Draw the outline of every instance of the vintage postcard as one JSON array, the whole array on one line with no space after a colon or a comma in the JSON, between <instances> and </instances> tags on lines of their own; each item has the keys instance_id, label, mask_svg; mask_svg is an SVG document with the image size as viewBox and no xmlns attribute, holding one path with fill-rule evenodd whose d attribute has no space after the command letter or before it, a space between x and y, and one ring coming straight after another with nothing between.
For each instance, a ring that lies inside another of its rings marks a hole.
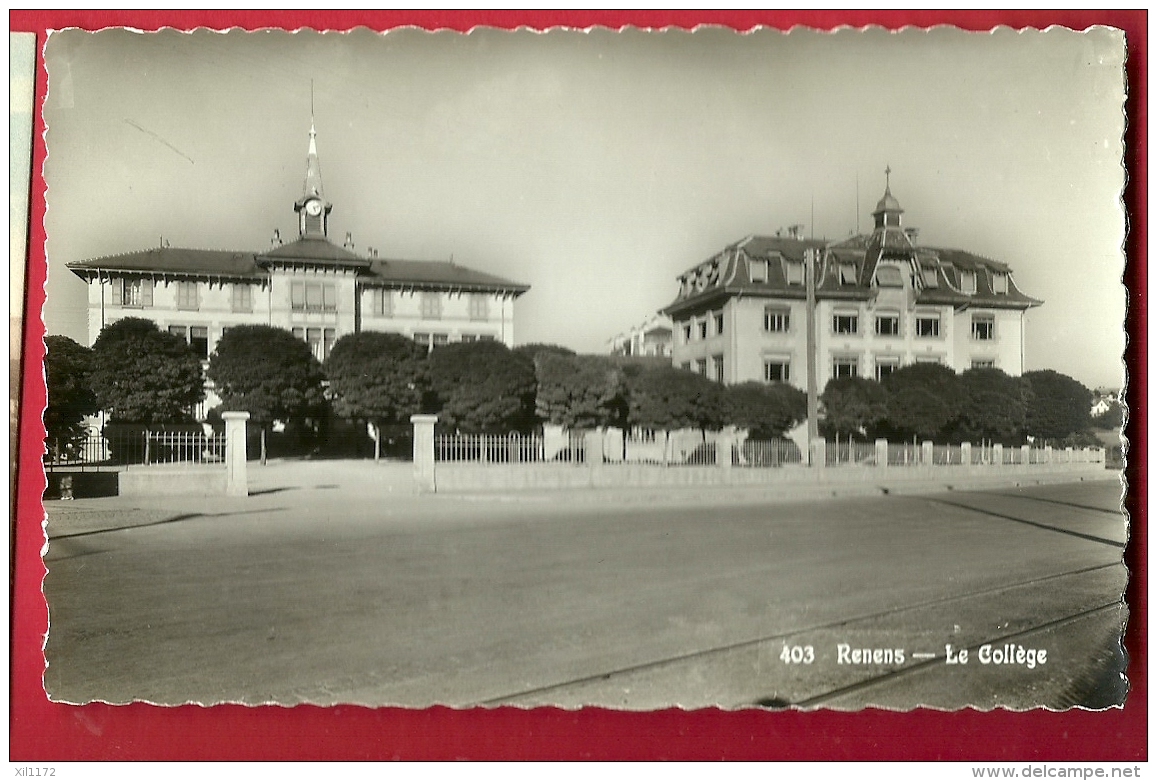
<instances>
[{"instance_id":1,"label":"vintage postcard","mask_svg":"<svg viewBox=\"0 0 1157 781\"><path fill-rule=\"evenodd\" d=\"M249 31L56 30L46 40L47 359L45 692L55 702L602 708L621 709L1108 709L1127 701L1124 447L1125 36L1117 29L752 30L689 30Z\"/></svg>"}]
</instances>

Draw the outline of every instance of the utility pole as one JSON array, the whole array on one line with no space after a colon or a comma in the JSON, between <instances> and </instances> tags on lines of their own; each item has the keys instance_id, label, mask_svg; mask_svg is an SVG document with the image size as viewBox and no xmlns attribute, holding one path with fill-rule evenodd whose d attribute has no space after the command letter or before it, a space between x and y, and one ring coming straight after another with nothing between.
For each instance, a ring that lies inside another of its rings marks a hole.
<instances>
[{"instance_id":1,"label":"utility pole","mask_svg":"<svg viewBox=\"0 0 1157 781\"><path fill-rule=\"evenodd\" d=\"M804 254L806 301L806 344L808 451L809 465L818 466L811 462L812 454L811 443L818 435L817 347L815 273L819 252L813 248L807 248Z\"/></svg>"}]
</instances>

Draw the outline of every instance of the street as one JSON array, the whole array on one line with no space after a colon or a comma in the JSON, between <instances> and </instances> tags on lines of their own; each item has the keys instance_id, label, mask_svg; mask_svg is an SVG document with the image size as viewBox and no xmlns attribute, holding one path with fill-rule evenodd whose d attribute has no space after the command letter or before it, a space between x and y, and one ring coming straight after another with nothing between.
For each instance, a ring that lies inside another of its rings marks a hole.
<instances>
[{"instance_id":1,"label":"street","mask_svg":"<svg viewBox=\"0 0 1157 781\"><path fill-rule=\"evenodd\" d=\"M351 476L369 468L329 463L308 484L277 484L246 499L179 500L107 499L47 502L51 540L44 588L51 611L45 683L52 699L67 701L405 705L600 705L627 709L720 707L1032 707L1107 706L1123 697L1118 639L1126 613L1119 601L1128 575L1120 559L1127 534L1118 507L1121 486L1114 480L917 496L878 496L795 503L694 506L565 502L542 498L417 497Z\"/></svg>"}]
</instances>

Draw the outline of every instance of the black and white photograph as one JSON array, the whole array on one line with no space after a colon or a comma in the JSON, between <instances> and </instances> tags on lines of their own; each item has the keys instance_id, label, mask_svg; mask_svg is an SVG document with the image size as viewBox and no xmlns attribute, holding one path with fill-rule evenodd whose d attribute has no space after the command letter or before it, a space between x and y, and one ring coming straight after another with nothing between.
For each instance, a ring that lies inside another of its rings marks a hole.
<instances>
[{"instance_id":1,"label":"black and white photograph","mask_svg":"<svg viewBox=\"0 0 1157 781\"><path fill-rule=\"evenodd\" d=\"M44 43L47 300L45 307L45 692L52 702L486 708L804 710L1114 709L1127 702L1127 549L1125 402L1125 36L1117 29L734 29L420 30L55 30Z\"/></svg>"}]
</instances>

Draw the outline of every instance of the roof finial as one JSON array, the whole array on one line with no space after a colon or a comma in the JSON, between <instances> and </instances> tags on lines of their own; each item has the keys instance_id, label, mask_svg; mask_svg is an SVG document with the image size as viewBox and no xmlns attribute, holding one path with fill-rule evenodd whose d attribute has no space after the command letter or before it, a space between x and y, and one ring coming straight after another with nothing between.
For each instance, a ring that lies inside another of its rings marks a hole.
<instances>
[{"instance_id":1,"label":"roof finial","mask_svg":"<svg viewBox=\"0 0 1157 781\"><path fill-rule=\"evenodd\" d=\"M890 190L890 176L891 170L890 164L885 168L886 180L886 191Z\"/></svg>"}]
</instances>

